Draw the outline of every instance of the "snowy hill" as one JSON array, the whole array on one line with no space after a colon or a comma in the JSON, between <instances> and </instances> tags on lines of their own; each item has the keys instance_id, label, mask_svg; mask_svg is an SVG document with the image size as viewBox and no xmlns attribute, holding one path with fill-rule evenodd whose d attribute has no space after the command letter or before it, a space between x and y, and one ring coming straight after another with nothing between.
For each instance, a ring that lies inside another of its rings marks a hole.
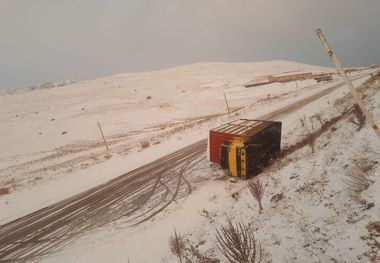
<instances>
[{"instance_id":1,"label":"snowy hill","mask_svg":"<svg viewBox=\"0 0 380 263\"><path fill-rule=\"evenodd\" d=\"M330 120L342 115L352 104L346 88L337 77L326 83L318 83L312 79L245 88L245 84L269 75L284 74L333 72L333 69L279 60L255 63L204 63L182 66L154 72L120 74L104 78L77 82L63 87L30 90L0 96L0 147L5 150L0 152L0 189L6 189L9 193L0 194L0 225L113 178L199 140L207 138L209 129L225 122L240 118L257 118L325 90L332 91L283 118L283 149L288 148L310 134L319 130ZM84 262L103 261L124 262L129 259L133 262L176 262L176 258L168 252L168 239L174 228L179 231L206 257L223 259L215 244L215 229L226 223L226 215L233 220L250 222L263 249L265 262L288 262L369 261L371 255L364 254L373 248L360 237L369 235L366 226L378 220L380 214L378 184L379 170L378 155L380 147L377 139L367 125L359 130L349 119L353 113L348 113L320 134L313 147L306 146L291 153L267 169L259 177L265 185L264 210L260 215L245 181L231 182L219 167L213 166L205 159L187 175L194 190L190 195L183 194L177 201L156 217L136 227L131 227L121 220L86 234L59 253L51 255L44 260L50 262ZM355 86L361 88L378 124L380 113L379 82L366 82L377 69L362 69L351 73ZM360 165L362 159L367 161L370 184L369 188L362 191L364 203L354 202L343 179L349 169ZM106 150L96 122L100 123L110 148ZM227 113L224 93L232 112ZM188 254L189 260L195 262L194 255Z\"/></svg>"}]
</instances>

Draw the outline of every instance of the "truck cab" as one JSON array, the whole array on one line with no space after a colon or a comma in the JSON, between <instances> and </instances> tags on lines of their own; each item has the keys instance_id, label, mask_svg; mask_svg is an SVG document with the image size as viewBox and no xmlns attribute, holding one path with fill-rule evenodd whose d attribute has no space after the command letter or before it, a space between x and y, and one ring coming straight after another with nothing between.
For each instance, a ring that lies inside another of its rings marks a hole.
<instances>
[{"instance_id":1,"label":"truck cab","mask_svg":"<svg viewBox=\"0 0 380 263\"><path fill-rule=\"evenodd\" d=\"M221 146L221 155L220 164L222 168L228 172L231 176L236 177L240 177L244 179L248 176L252 174L255 168L256 163L253 157L255 152L257 152L261 149L259 145L251 144L243 140L237 140L228 141L224 142Z\"/></svg>"},{"instance_id":2,"label":"truck cab","mask_svg":"<svg viewBox=\"0 0 380 263\"><path fill-rule=\"evenodd\" d=\"M212 162L219 163L222 168L231 176L245 179L250 176L259 174L266 165L280 152L281 142L281 122L257 120L242 119L229 123L225 124L210 131L209 143L210 153L210 159Z\"/></svg>"}]
</instances>

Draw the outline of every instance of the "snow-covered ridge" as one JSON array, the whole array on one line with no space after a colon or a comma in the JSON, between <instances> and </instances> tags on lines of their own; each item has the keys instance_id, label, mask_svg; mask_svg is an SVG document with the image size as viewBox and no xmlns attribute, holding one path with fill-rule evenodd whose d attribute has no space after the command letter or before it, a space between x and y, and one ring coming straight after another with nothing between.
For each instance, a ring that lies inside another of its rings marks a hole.
<instances>
[{"instance_id":1,"label":"snow-covered ridge","mask_svg":"<svg viewBox=\"0 0 380 263\"><path fill-rule=\"evenodd\" d=\"M121 73L105 77L98 78L93 80L84 80L75 85L78 81L72 80L66 80L55 82L48 82L41 84L34 85L16 92L4 92L8 94L23 92L26 92L32 90L53 88L66 86L81 87L86 86L87 83L92 85L99 82L103 83L107 82L116 84L116 82L121 82L118 84L122 85L124 81L131 81L142 78L148 79L153 78L169 78L173 80L182 78L196 80L203 80L220 79L232 77L250 77L254 78L271 74L289 74L292 72L312 72L316 73L321 72L329 72L333 70L332 68L317 66L282 60L275 60L271 61L238 63L214 62L206 62L177 66L165 69L153 71L129 73Z\"/></svg>"}]
</instances>

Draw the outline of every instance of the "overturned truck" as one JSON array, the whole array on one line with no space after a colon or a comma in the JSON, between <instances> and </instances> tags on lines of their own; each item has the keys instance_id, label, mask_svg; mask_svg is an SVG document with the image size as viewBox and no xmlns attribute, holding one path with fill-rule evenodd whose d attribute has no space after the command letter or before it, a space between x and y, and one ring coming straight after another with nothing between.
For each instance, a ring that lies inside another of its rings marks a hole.
<instances>
[{"instance_id":1,"label":"overturned truck","mask_svg":"<svg viewBox=\"0 0 380 263\"><path fill-rule=\"evenodd\" d=\"M245 178L253 175L257 175L280 151L281 147L281 137L282 123L275 121L241 119L223 125L209 131L209 152L210 162L219 163L231 176Z\"/></svg>"}]
</instances>

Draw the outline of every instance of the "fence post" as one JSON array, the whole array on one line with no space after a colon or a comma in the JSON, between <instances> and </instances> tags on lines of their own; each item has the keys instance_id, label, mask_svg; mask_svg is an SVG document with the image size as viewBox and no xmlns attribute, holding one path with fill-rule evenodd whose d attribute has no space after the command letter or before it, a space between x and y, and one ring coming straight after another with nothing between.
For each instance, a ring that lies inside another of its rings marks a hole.
<instances>
[{"instance_id":1,"label":"fence post","mask_svg":"<svg viewBox=\"0 0 380 263\"><path fill-rule=\"evenodd\" d=\"M223 93L226 105L228 112L228 114L230 114L230 110L227 99L225 93L224 94Z\"/></svg>"},{"instance_id":2,"label":"fence post","mask_svg":"<svg viewBox=\"0 0 380 263\"><path fill-rule=\"evenodd\" d=\"M109 147L104 135L100 124L98 120L97 124L99 128L101 134L104 142L105 144L106 150L109 151Z\"/></svg>"}]
</instances>

